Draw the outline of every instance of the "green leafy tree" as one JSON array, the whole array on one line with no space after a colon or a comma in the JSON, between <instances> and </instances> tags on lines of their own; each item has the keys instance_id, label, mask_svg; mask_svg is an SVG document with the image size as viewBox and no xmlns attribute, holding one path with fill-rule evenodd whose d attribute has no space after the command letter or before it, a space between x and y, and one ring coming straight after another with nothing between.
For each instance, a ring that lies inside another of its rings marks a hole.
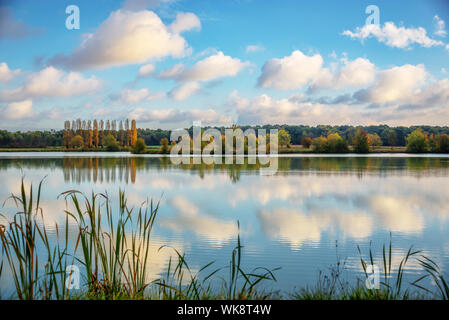
<instances>
[{"instance_id":1,"label":"green leafy tree","mask_svg":"<svg viewBox=\"0 0 449 320\"><path fill-rule=\"evenodd\" d=\"M370 147L371 146L381 146L382 144L382 140L378 134L374 133L375 134L367 134Z\"/></svg>"},{"instance_id":2,"label":"green leafy tree","mask_svg":"<svg viewBox=\"0 0 449 320\"><path fill-rule=\"evenodd\" d=\"M328 135L327 140L327 144L326 148L328 153L344 153L349 151L347 142L337 133L332 133Z\"/></svg>"},{"instance_id":3,"label":"green leafy tree","mask_svg":"<svg viewBox=\"0 0 449 320\"><path fill-rule=\"evenodd\" d=\"M169 143L167 138L162 138L160 142L161 146L160 151L161 154L167 154L169 151Z\"/></svg>"},{"instance_id":4,"label":"green leafy tree","mask_svg":"<svg viewBox=\"0 0 449 320\"><path fill-rule=\"evenodd\" d=\"M319 152L323 153L327 152L327 138L322 136L315 138L312 141L312 147L315 152Z\"/></svg>"},{"instance_id":5,"label":"green leafy tree","mask_svg":"<svg viewBox=\"0 0 449 320\"><path fill-rule=\"evenodd\" d=\"M132 150L132 152L136 154L140 154L145 153L146 147L145 141L141 138L138 138L135 143L135 145Z\"/></svg>"},{"instance_id":6,"label":"green leafy tree","mask_svg":"<svg viewBox=\"0 0 449 320\"><path fill-rule=\"evenodd\" d=\"M434 141L435 147L435 151L441 153L449 153L449 136L446 134L439 134L435 137Z\"/></svg>"},{"instance_id":7,"label":"green leafy tree","mask_svg":"<svg viewBox=\"0 0 449 320\"><path fill-rule=\"evenodd\" d=\"M422 131L420 128L418 128L408 135L406 139L407 143L406 150L407 152L416 153L423 153L428 151L429 145L427 137Z\"/></svg>"},{"instance_id":8,"label":"green leafy tree","mask_svg":"<svg viewBox=\"0 0 449 320\"><path fill-rule=\"evenodd\" d=\"M289 147L291 143L291 137L290 135L286 130L282 129L278 131L278 145L281 146L285 146Z\"/></svg>"},{"instance_id":9,"label":"green leafy tree","mask_svg":"<svg viewBox=\"0 0 449 320\"><path fill-rule=\"evenodd\" d=\"M118 151L120 150L120 146L116 139L112 134L108 134L104 139L104 144L106 148L107 151Z\"/></svg>"},{"instance_id":10,"label":"green leafy tree","mask_svg":"<svg viewBox=\"0 0 449 320\"><path fill-rule=\"evenodd\" d=\"M362 129L360 128L356 131L354 139L354 144L353 149L354 147L354 152L359 153L368 153L369 151L369 142L367 133Z\"/></svg>"}]
</instances>

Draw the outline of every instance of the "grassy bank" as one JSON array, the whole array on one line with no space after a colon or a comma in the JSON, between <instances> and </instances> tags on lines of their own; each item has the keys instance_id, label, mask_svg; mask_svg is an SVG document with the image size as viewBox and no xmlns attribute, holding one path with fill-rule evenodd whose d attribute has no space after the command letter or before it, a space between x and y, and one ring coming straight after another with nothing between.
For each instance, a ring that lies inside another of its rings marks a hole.
<instances>
[{"instance_id":1,"label":"grassy bank","mask_svg":"<svg viewBox=\"0 0 449 320\"><path fill-rule=\"evenodd\" d=\"M49 241L47 226L43 223L45 214L40 205L42 181L34 192L32 185L27 193L22 180L20 195L12 195L9 200L14 202L18 212L0 226L1 253L0 272L7 270L14 284L14 294L5 298L30 300L35 299L184 299L192 300L207 299L419 299L449 299L448 279L444 277L436 263L418 251L410 249L397 266L392 265L392 244L383 247L381 272L382 278L379 289L368 289L364 284L366 279L360 279L355 286L341 278L342 266L339 261L331 271L320 276L315 286L300 289L293 293L281 292L266 289L275 279L280 270L260 267L248 271L244 266L244 248L238 235L235 248L231 251L228 265L216 267L213 261L195 271L191 268L185 255L174 248L163 246L157 251L170 250L172 254L165 272L156 279L150 280L148 276L150 260L154 258L150 251L150 240L160 204L147 199L138 209L128 207L125 193L119 192L118 207L114 211L110 198L103 193L87 196L73 189L60 195L60 201L67 201L73 209L65 211L65 225L53 228L58 241ZM404 271L410 260L415 260L423 267L423 274L408 286L404 282ZM71 274L66 272L68 265L80 264L81 278L81 291L69 290L64 284L71 281ZM370 273L369 269L374 265L374 253L369 249L367 261L359 248L361 266L366 276ZM426 288L420 284L427 278L431 278L436 285L436 289ZM77 232L76 241L70 240L69 225L75 225Z\"/></svg>"}]
</instances>

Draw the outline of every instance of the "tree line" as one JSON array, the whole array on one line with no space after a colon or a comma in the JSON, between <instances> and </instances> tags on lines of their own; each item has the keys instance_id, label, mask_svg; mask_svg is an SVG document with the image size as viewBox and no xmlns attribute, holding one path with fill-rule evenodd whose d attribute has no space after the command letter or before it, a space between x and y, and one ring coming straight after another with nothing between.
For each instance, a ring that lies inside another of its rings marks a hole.
<instances>
[{"instance_id":1,"label":"tree line","mask_svg":"<svg viewBox=\"0 0 449 320\"><path fill-rule=\"evenodd\" d=\"M68 148L83 149L87 150L96 149L106 149L109 151L118 151L122 149L128 149L135 146L137 139L137 129L135 120L131 120L131 127L129 120L119 121L118 126L116 120L110 121L84 120L79 119L71 121L67 120L64 122L63 139L64 147Z\"/></svg>"},{"instance_id":2,"label":"tree line","mask_svg":"<svg viewBox=\"0 0 449 320\"><path fill-rule=\"evenodd\" d=\"M65 121L64 130L13 132L0 129L0 148L32 148L57 147L93 149L106 149L113 150L128 149L134 147L138 137L142 139L145 145L152 146L160 145L164 138L169 140L171 131L162 129L136 128L135 121L131 121L131 126L128 120L122 121L83 121L79 120ZM316 126L296 125L266 125L262 126L239 126L244 131L249 128L258 129L282 129L290 136L289 145L304 145L312 147L312 141L317 138L314 145L317 149L324 148L328 150L344 150L345 141L348 145L355 146L359 142L361 149L365 143L365 135L369 146L400 146L405 147L409 144L408 137L415 131L419 129L424 136L418 135L420 141L418 150L435 151L444 149L446 138L449 133L449 126L431 126L391 127L386 125L366 126L340 126L320 125ZM215 127L224 133L225 127ZM409 151L417 150L417 147L409 147ZM192 126L188 131L193 134ZM365 134L358 133L361 129Z\"/></svg>"}]
</instances>

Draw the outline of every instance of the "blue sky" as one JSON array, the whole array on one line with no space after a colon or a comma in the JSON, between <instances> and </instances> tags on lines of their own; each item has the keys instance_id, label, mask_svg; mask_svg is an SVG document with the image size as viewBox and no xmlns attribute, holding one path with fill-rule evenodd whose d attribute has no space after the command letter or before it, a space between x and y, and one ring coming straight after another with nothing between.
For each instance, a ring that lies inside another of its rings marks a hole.
<instances>
[{"instance_id":1,"label":"blue sky","mask_svg":"<svg viewBox=\"0 0 449 320\"><path fill-rule=\"evenodd\" d=\"M449 19L449 4L445 1L292 1L211 1L201 0L49 1L0 1L0 127L6 129L59 129L65 119L136 119L139 127L168 128L191 125L193 120L215 125L280 123L295 124L378 124L403 125L424 124L449 125L449 37L446 32ZM67 30L65 8L70 5L79 6L80 29ZM380 25L365 25L367 5L376 5L379 9Z\"/></svg>"}]
</instances>

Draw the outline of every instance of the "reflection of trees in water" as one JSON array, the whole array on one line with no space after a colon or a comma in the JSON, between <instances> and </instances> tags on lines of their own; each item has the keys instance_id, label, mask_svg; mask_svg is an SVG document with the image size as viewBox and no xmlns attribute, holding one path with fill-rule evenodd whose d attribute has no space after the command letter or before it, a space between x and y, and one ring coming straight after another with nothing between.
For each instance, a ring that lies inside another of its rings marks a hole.
<instances>
[{"instance_id":1,"label":"reflection of trees in water","mask_svg":"<svg viewBox=\"0 0 449 320\"><path fill-rule=\"evenodd\" d=\"M73 182L77 183L86 182L100 183L105 182L116 182L135 183L136 179L138 165L141 167L145 164L137 158L124 158L64 158L62 164L63 174L65 182Z\"/></svg>"},{"instance_id":2,"label":"reflection of trees in water","mask_svg":"<svg viewBox=\"0 0 449 320\"><path fill-rule=\"evenodd\" d=\"M112 158L106 157L64 157L66 158L0 159L0 170L16 169L20 168L24 171L37 168L52 170L62 168L65 181L78 183L85 182L116 182L135 183L139 171L157 170L155 171L174 170L190 171L192 174L196 174L202 178L209 173L218 172L227 174L232 182L238 182L242 174L259 174L259 170L269 165L261 165L257 159L256 164L249 163L248 158L244 158L244 164L235 164L226 164L224 157L221 164L214 163L210 164L205 163L195 164L191 157L187 164L174 165L169 157L116 157ZM449 158L401 157L278 157L278 174L286 173L290 174L349 175L356 175L360 177L371 175L389 176L393 175L428 176L449 176Z\"/></svg>"}]
</instances>

